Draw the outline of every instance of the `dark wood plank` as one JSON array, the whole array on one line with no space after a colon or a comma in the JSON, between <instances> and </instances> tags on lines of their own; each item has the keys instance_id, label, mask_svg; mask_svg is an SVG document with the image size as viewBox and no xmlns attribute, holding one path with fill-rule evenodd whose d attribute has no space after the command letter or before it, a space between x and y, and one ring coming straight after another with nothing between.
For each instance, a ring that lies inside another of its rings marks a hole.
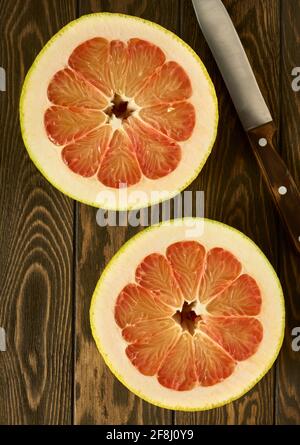
<instances>
[{"instance_id":1,"label":"dark wood plank","mask_svg":"<svg viewBox=\"0 0 300 445\"><path fill-rule=\"evenodd\" d=\"M91 296L98 279L106 264L123 243L140 229L111 227L112 228L101 228L96 226L96 211L83 205L79 205L78 241L78 265L76 311L76 404L75 423L120 424L168 424L172 422L172 415L169 411L157 408L134 396L114 378L103 362L97 350L91 335L88 315ZM166 1L114 0L109 2L105 1L80 1L80 14L101 11L128 13L155 21L174 31L178 30L179 16L179 1Z\"/></svg>"},{"instance_id":2,"label":"dark wood plank","mask_svg":"<svg viewBox=\"0 0 300 445\"><path fill-rule=\"evenodd\" d=\"M277 379L276 424L300 424L300 390L299 383L300 353L292 350L292 337L291 333L293 328L300 325L300 286L299 282L300 270L300 257L294 253L289 242L284 233L282 233L280 248L280 276L286 301L286 327L285 338L278 365ZM300 65L300 32L299 28L300 16L300 0L295 0L282 1L282 15L281 19L282 29L282 49L281 66L282 70L281 105L281 143L282 155L295 179L298 186L300 186L300 131L299 127L300 105L300 92L294 92L291 86L292 77L291 73L292 69ZM300 210L295 208L295 212Z\"/></svg>"},{"instance_id":3,"label":"dark wood plank","mask_svg":"<svg viewBox=\"0 0 300 445\"><path fill-rule=\"evenodd\" d=\"M7 332L7 352L0 352L0 424L71 424L72 376L72 246L73 203L45 181L31 162L24 148L19 129L18 108L20 91L24 76L37 53L51 36L66 23L75 17L75 1L47 1L33 0L29 2L19 1L0 2L1 62L7 73L7 91L0 94L1 133L0 138L0 206L1 210L0 229L0 324Z\"/></svg>"},{"instance_id":4,"label":"dark wood plank","mask_svg":"<svg viewBox=\"0 0 300 445\"><path fill-rule=\"evenodd\" d=\"M205 216L230 224L250 236L262 249L275 267L277 260L277 220L271 200L265 188L247 140L215 63L199 29L190 2L182 2L181 18L182 16L181 36L193 47L203 60L214 82L219 100L220 122L217 140L212 153L202 172L192 185L192 190L205 190ZM227 0L223 2L228 9L246 50L260 86L275 119L278 123L278 95L273 93L279 89L279 2L275 0L267 0L261 3L254 0L245 0L241 2ZM224 407L201 413L190 414L186 413L176 413L176 423L223 424L272 424L274 412L274 368L244 397Z\"/></svg>"}]
</instances>

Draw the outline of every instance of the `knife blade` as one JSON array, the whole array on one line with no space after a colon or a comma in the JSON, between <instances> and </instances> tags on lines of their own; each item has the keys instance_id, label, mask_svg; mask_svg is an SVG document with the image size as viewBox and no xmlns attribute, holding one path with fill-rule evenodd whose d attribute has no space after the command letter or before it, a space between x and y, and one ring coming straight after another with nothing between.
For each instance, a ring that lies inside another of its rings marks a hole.
<instances>
[{"instance_id":1,"label":"knife blade","mask_svg":"<svg viewBox=\"0 0 300 445\"><path fill-rule=\"evenodd\" d=\"M200 27L221 72L243 126L245 130L249 130L265 123L272 121L271 115L259 88L253 72L245 52L238 35L223 3L219 0L192 0L193 4Z\"/></svg>"},{"instance_id":2,"label":"knife blade","mask_svg":"<svg viewBox=\"0 0 300 445\"><path fill-rule=\"evenodd\" d=\"M221 0L192 0L199 25L215 59L229 92L242 124L247 134L255 156L271 195L289 234L296 250L300 254L300 193L287 167L275 147L275 139L276 128L269 110L258 85L246 54L228 13Z\"/></svg>"}]
</instances>

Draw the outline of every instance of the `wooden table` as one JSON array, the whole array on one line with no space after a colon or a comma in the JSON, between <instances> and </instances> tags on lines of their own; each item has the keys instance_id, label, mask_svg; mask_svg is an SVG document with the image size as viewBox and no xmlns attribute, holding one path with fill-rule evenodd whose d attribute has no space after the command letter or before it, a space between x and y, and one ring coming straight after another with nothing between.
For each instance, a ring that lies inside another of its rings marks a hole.
<instances>
[{"instance_id":1,"label":"wooden table","mask_svg":"<svg viewBox=\"0 0 300 445\"><path fill-rule=\"evenodd\" d=\"M1 119L0 184L0 326L5 328L7 336L7 352L0 352L0 423L7 424L289 424L300 424L300 352L292 352L292 328L300 324L300 261L291 248L266 190L245 136L219 72L198 26L190 0L113 0L109 1L59 0L0 0L1 53L0 64L7 72L7 92L0 92ZM141 228L100 228L96 223L96 209L74 202L52 187L39 173L30 160L22 142L18 118L18 103L23 79L38 52L52 35L68 22L83 14L97 11L108 11L128 13L152 20L175 32L196 50L206 65L215 85L219 99L220 121L218 136L214 149L202 172L188 189L205 191L205 213L207 217L225 222L243 231L261 247L276 269L283 285L286 300L287 318L285 341L276 365L247 395L225 407L202 413L173 412L155 407L130 394L112 375L103 362L92 339L89 323L90 299L99 276L114 253ZM300 179L300 94L291 89L291 69L300 65L300 0L225 0L226 5L244 45L260 86L277 124L280 151L299 185Z\"/></svg>"}]
</instances>

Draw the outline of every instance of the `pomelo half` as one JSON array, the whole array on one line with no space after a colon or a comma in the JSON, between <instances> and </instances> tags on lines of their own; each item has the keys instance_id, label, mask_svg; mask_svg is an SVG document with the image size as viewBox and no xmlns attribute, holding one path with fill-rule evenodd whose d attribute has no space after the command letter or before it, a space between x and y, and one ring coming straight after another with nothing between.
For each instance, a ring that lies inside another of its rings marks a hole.
<instances>
[{"instance_id":1,"label":"pomelo half","mask_svg":"<svg viewBox=\"0 0 300 445\"><path fill-rule=\"evenodd\" d=\"M99 13L84 16L68 24L51 39L36 58L25 79L20 102L20 119L23 138L31 159L47 179L58 189L75 199L99 207L115 210L144 207L172 197L182 190L198 175L210 152L215 139L218 119L217 101L213 85L205 68L196 53L176 35L156 24L139 18L119 14Z\"/></svg>"},{"instance_id":2,"label":"pomelo half","mask_svg":"<svg viewBox=\"0 0 300 445\"><path fill-rule=\"evenodd\" d=\"M134 393L149 402L168 409L194 411L210 409L227 403L243 395L255 385L271 367L277 356L283 340L285 313L281 286L275 272L266 257L252 241L239 231L216 221L193 218L170 221L146 229L127 242L108 264L99 281L92 299L90 317L93 335L99 350L110 369L121 382Z\"/></svg>"}]
</instances>

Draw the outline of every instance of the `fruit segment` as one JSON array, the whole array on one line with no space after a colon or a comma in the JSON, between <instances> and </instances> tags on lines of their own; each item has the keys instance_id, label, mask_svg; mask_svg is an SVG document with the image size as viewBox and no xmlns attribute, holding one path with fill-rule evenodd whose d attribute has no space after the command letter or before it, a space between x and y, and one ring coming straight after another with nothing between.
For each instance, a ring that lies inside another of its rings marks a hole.
<instances>
[{"instance_id":1,"label":"fruit segment","mask_svg":"<svg viewBox=\"0 0 300 445\"><path fill-rule=\"evenodd\" d=\"M107 96L112 96L112 84L109 67L110 45L108 40L100 37L96 37L83 43L74 49L69 59L69 66L82 75L86 79L94 85Z\"/></svg>"},{"instance_id":2,"label":"fruit segment","mask_svg":"<svg viewBox=\"0 0 300 445\"><path fill-rule=\"evenodd\" d=\"M162 303L159 298L143 287L133 284L128 284L121 292L118 297L115 308L115 319L118 325L122 328L124 328L129 325L135 325L140 322L146 320L153 320L158 318L171 316L173 312L172 308Z\"/></svg>"},{"instance_id":3,"label":"fruit segment","mask_svg":"<svg viewBox=\"0 0 300 445\"><path fill-rule=\"evenodd\" d=\"M126 126L126 129L130 137L133 142L136 154L141 170L146 177L150 179L157 179L165 176L173 171L179 163L181 159L181 148L177 143L150 127L142 123L138 118L130 117Z\"/></svg>"},{"instance_id":4,"label":"fruit segment","mask_svg":"<svg viewBox=\"0 0 300 445\"><path fill-rule=\"evenodd\" d=\"M242 274L235 281L220 294L210 301L206 307L207 311L213 315L229 316L244 315L253 316L259 314L262 300L260 291L256 282L253 278L246 274Z\"/></svg>"},{"instance_id":5,"label":"fruit segment","mask_svg":"<svg viewBox=\"0 0 300 445\"><path fill-rule=\"evenodd\" d=\"M193 338L194 344L195 366L198 384L202 386L211 386L220 382L232 374L236 365L235 361L219 346L207 336L201 332L196 332Z\"/></svg>"},{"instance_id":6,"label":"fruit segment","mask_svg":"<svg viewBox=\"0 0 300 445\"><path fill-rule=\"evenodd\" d=\"M114 133L111 141L107 150L104 154L98 174L98 179L106 186L115 188L126 187L133 185L139 182L141 178L141 173L133 148L132 144L128 136L122 129L117 129Z\"/></svg>"},{"instance_id":7,"label":"fruit segment","mask_svg":"<svg viewBox=\"0 0 300 445\"><path fill-rule=\"evenodd\" d=\"M188 139L192 134L195 124L195 110L192 104L185 102L176 102L178 103L161 104L141 109L139 114L143 121L144 121L152 127L156 129L175 141L183 141Z\"/></svg>"},{"instance_id":8,"label":"fruit segment","mask_svg":"<svg viewBox=\"0 0 300 445\"><path fill-rule=\"evenodd\" d=\"M158 47L149 42L137 38L129 39L128 45L129 59L129 63L126 84L125 94L129 97L134 97L144 83L155 71L159 67L165 62L165 55Z\"/></svg>"},{"instance_id":9,"label":"fruit segment","mask_svg":"<svg viewBox=\"0 0 300 445\"><path fill-rule=\"evenodd\" d=\"M204 316L204 323L200 322L198 327L215 341L236 360L240 361L245 360L251 356L256 352L263 337L263 329L260 321L253 317L218 317Z\"/></svg>"},{"instance_id":10,"label":"fruit segment","mask_svg":"<svg viewBox=\"0 0 300 445\"><path fill-rule=\"evenodd\" d=\"M107 146L111 133L111 127L108 125L104 125L89 133L78 141L65 146L62 152L62 158L66 164L73 172L85 177L89 177L95 175L99 167L101 157Z\"/></svg>"},{"instance_id":11,"label":"fruit segment","mask_svg":"<svg viewBox=\"0 0 300 445\"><path fill-rule=\"evenodd\" d=\"M202 303L206 302L211 298L223 291L237 278L241 271L241 263L228 251L217 247L212 249L207 253L205 269L205 272L201 281L200 285L199 298Z\"/></svg>"},{"instance_id":12,"label":"fruit segment","mask_svg":"<svg viewBox=\"0 0 300 445\"><path fill-rule=\"evenodd\" d=\"M195 366L194 349L194 344L192 336L185 331L166 356L163 363L158 372L157 377L160 384L166 387L179 391L189 390L195 387L197 383L197 378Z\"/></svg>"},{"instance_id":13,"label":"fruit segment","mask_svg":"<svg viewBox=\"0 0 300 445\"><path fill-rule=\"evenodd\" d=\"M111 82L112 88L114 92L120 95L125 94L125 90L127 77L127 73L129 61L129 54L127 46L123 41L117 40L113 40L110 44L110 62L111 78Z\"/></svg>"},{"instance_id":14,"label":"fruit segment","mask_svg":"<svg viewBox=\"0 0 300 445\"><path fill-rule=\"evenodd\" d=\"M151 76L139 92L135 97L136 103L142 107L146 107L162 103L172 103L178 101L183 101L189 98L192 94L192 89L190 81L184 69L176 62L171 61L166 63Z\"/></svg>"},{"instance_id":15,"label":"fruit segment","mask_svg":"<svg viewBox=\"0 0 300 445\"><path fill-rule=\"evenodd\" d=\"M169 318L155 319L147 319L140 321L132 325L129 325L122 330L122 334L124 339L129 343L140 343L151 342L153 337L162 332L173 327L174 321L168 317Z\"/></svg>"},{"instance_id":16,"label":"fruit segment","mask_svg":"<svg viewBox=\"0 0 300 445\"><path fill-rule=\"evenodd\" d=\"M55 106L51 106L46 112L44 118L46 131L50 140L57 145L65 145L78 139L83 137L89 132L102 124L106 121L106 115L101 111L82 108L70 108Z\"/></svg>"},{"instance_id":17,"label":"fruit segment","mask_svg":"<svg viewBox=\"0 0 300 445\"><path fill-rule=\"evenodd\" d=\"M168 246L166 254L167 258L171 264L176 278L182 293L186 301L192 301L196 299L200 280L204 269L205 249L201 244L195 241L181 241Z\"/></svg>"},{"instance_id":18,"label":"fruit segment","mask_svg":"<svg viewBox=\"0 0 300 445\"><path fill-rule=\"evenodd\" d=\"M49 100L55 104L68 107L81 107L95 109L97 110L105 108L108 104L107 98L96 88L88 82L80 75L68 68L66 68L56 73L53 77L48 87L48 91L47 92Z\"/></svg>"},{"instance_id":19,"label":"fruit segment","mask_svg":"<svg viewBox=\"0 0 300 445\"><path fill-rule=\"evenodd\" d=\"M170 319L170 328L165 330L162 336L160 331L148 341L136 342L129 345L126 349L126 353L131 362L142 374L151 376L157 373L168 352L180 337L180 327Z\"/></svg>"},{"instance_id":20,"label":"fruit segment","mask_svg":"<svg viewBox=\"0 0 300 445\"><path fill-rule=\"evenodd\" d=\"M136 270L136 282L145 288L150 290L156 294L162 302L175 308L183 304L183 298L170 264L164 256L158 253L154 253L147 256L139 265Z\"/></svg>"}]
</instances>

